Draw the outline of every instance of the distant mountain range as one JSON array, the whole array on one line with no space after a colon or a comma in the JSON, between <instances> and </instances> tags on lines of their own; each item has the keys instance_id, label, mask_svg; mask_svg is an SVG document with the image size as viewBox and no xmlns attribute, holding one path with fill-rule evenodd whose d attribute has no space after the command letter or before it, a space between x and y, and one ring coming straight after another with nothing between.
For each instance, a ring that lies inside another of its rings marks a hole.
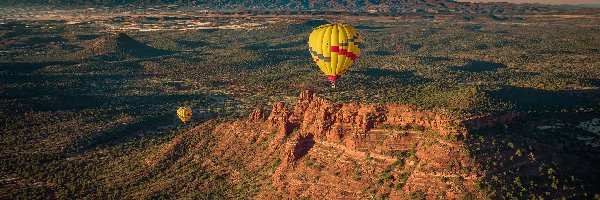
<instances>
[{"instance_id":1,"label":"distant mountain range","mask_svg":"<svg viewBox=\"0 0 600 200\"><path fill-rule=\"evenodd\" d=\"M525 13L546 12L558 9L547 5L537 4L486 3L478 3L458 2L450 0L256 0L252 1L238 0L2 0L6 4L23 4L62 5L116 6L133 4L136 5L160 5L173 4L183 6L198 6L205 9L218 10L259 10L292 11L302 10L307 11L335 11L358 12L419 12L442 13L452 12L453 13Z\"/></svg>"}]
</instances>

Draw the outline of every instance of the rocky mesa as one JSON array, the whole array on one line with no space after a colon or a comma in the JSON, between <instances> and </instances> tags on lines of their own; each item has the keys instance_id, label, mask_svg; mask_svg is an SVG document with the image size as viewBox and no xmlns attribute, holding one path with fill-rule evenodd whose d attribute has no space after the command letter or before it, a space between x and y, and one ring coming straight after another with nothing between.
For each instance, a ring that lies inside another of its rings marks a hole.
<instances>
[{"instance_id":1,"label":"rocky mesa","mask_svg":"<svg viewBox=\"0 0 600 200\"><path fill-rule=\"evenodd\" d=\"M258 108L246 119L220 123L209 121L186 133L180 135L146 160L147 166L154 167L170 162L195 162L209 170L222 172L233 182L250 184L257 189L250 196L263 199L305 197L334 199L384 197L395 199L419 197L482 197L477 184L483 176L463 143L468 133L463 121L430 111L422 111L410 106L393 104L377 105L362 103L333 103L320 97L312 91L308 90L301 93L294 108L290 108L283 102L274 103L269 113ZM252 172L252 178L247 177L243 172ZM469 123L483 126L472 119Z\"/></svg>"}]
</instances>

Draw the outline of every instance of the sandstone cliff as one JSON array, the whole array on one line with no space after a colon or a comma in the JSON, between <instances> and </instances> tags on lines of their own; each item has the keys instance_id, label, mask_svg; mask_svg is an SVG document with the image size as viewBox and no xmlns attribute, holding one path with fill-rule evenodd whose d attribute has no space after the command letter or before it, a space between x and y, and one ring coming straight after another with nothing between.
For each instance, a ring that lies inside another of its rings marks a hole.
<instances>
[{"instance_id":1,"label":"sandstone cliff","mask_svg":"<svg viewBox=\"0 0 600 200\"><path fill-rule=\"evenodd\" d=\"M216 124L212 121L176 138L159 151L157 156L147 159L148 166L153 166L165 159L165 155L180 156L185 151L211 170L226 172L232 181L244 181L241 171L253 171L263 178L254 182L259 189L253 196L261 199L310 197L317 198L353 198L360 199L380 196L395 199L403 199L417 196L458 198L466 196L481 197L476 187L482 176L473 159L468 153L462 140L468 132L462 121L430 111L421 111L407 105L377 105L362 103L334 103L319 97L313 91L304 91L293 108L289 107L283 102L274 103L269 114L263 110L257 108L247 119ZM198 136L201 131L209 131L212 143L208 149L206 140ZM216 160L196 156L210 154ZM478 124L474 118L470 123ZM200 148L209 153L199 152Z\"/></svg>"}]
</instances>

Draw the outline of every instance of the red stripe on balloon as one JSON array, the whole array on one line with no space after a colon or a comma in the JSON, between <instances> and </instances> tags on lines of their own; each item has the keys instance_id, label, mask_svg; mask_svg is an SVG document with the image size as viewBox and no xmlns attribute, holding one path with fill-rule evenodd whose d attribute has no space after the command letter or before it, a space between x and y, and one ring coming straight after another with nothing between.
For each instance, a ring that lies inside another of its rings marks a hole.
<instances>
[{"instance_id":1,"label":"red stripe on balloon","mask_svg":"<svg viewBox=\"0 0 600 200\"><path fill-rule=\"evenodd\" d=\"M339 46L331 46L330 48L331 52L338 52L339 55L344 55L353 61L355 61L357 57L356 55L351 52L346 50L347 49L340 49Z\"/></svg>"},{"instance_id":2,"label":"red stripe on balloon","mask_svg":"<svg viewBox=\"0 0 600 200\"><path fill-rule=\"evenodd\" d=\"M339 52L339 46L332 46L330 47L331 51L332 52Z\"/></svg>"},{"instance_id":3,"label":"red stripe on balloon","mask_svg":"<svg viewBox=\"0 0 600 200\"><path fill-rule=\"evenodd\" d=\"M356 55L351 52L347 52L346 54L346 58L347 57L353 61L355 61L357 57Z\"/></svg>"}]
</instances>

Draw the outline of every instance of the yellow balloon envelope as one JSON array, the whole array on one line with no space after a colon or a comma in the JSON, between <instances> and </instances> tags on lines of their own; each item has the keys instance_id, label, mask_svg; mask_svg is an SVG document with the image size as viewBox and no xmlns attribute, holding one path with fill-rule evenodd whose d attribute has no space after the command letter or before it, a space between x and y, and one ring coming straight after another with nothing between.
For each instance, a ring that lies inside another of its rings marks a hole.
<instances>
[{"instance_id":1,"label":"yellow balloon envelope","mask_svg":"<svg viewBox=\"0 0 600 200\"><path fill-rule=\"evenodd\" d=\"M335 89L335 80L341 76L355 61L360 54L362 45L362 41L356 29L351 26L345 25L338 25L326 24L318 27L313 30L309 37L309 51L314 61L325 74L332 84Z\"/></svg>"},{"instance_id":2,"label":"yellow balloon envelope","mask_svg":"<svg viewBox=\"0 0 600 200\"><path fill-rule=\"evenodd\" d=\"M187 106L183 107L179 107L177 110L177 115L182 122L185 123L190 120L190 119L192 116L192 112L191 107Z\"/></svg>"}]
</instances>

